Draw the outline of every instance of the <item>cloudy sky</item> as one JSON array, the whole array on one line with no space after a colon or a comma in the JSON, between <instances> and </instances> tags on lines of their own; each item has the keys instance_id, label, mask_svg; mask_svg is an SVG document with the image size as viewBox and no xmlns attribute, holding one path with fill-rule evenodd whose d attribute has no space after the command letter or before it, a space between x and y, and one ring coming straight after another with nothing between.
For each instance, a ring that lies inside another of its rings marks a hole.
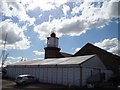
<instances>
[{"instance_id":1,"label":"cloudy sky","mask_svg":"<svg viewBox=\"0 0 120 90\"><path fill-rule=\"evenodd\" d=\"M7 32L7 40L6 51L9 53L8 58L8 62L14 62L19 61L22 57L27 60L37 59L40 58L44 58L44 47L46 47L46 39L50 34L51 32L55 32L57 36L58 38L59 36L59 47L61 48L61 52L65 52L68 53L73 54L85 45L85 44L90 43L99 47L107 51L118 55L118 41L119 43L118 34L118 23L119 25L120 12L118 12L118 7L120 7L119 3L118 3L120 0L0 0L0 49L2 52L3 48L3 44L5 40L6 34Z\"/></svg>"}]
</instances>

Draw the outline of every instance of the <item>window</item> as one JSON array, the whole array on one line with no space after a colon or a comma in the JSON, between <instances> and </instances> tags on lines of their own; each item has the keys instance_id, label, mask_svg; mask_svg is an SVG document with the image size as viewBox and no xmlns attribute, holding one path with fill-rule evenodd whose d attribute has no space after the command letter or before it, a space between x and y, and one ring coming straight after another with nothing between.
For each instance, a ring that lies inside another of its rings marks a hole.
<instances>
[{"instance_id":1,"label":"window","mask_svg":"<svg viewBox=\"0 0 120 90\"><path fill-rule=\"evenodd\" d=\"M23 78L21 77L16 78L19 80L20 80Z\"/></svg>"}]
</instances>

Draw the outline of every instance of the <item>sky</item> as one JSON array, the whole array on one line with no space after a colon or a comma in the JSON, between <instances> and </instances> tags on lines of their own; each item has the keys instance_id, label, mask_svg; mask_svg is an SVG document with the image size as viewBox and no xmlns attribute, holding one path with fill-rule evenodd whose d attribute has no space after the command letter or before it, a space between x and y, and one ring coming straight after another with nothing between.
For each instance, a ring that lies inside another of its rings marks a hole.
<instances>
[{"instance_id":1,"label":"sky","mask_svg":"<svg viewBox=\"0 0 120 90\"><path fill-rule=\"evenodd\" d=\"M0 55L1 53L4 48L5 38L7 34L6 46L5 51L6 49L6 53L9 53L6 63L7 64L18 62L23 58L24 60L28 60L43 59L44 57L44 47L46 47L46 39L50 36L51 32L55 32L57 37L59 37L59 47L61 48L61 52L70 53L70 54L74 54L79 50L85 45L88 43L90 43L116 55L120 55L118 52L120 50L118 46L120 41L118 35L119 31L118 30L118 26L120 22L119 20L120 16L120 12L118 12L118 7L120 7L120 3L118 3L120 0L0 0Z\"/></svg>"}]
</instances>

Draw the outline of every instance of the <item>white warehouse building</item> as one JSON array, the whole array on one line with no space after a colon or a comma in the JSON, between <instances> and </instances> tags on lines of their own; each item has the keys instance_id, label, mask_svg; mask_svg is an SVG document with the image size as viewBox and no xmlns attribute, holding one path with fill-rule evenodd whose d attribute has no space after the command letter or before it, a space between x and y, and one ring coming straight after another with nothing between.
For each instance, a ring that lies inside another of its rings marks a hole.
<instances>
[{"instance_id":1,"label":"white warehouse building","mask_svg":"<svg viewBox=\"0 0 120 90\"><path fill-rule=\"evenodd\" d=\"M38 82L49 83L64 85L79 86L85 86L89 80L90 81L95 82L103 80L105 81L109 79L112 75L113 74L111 70L107 70L103 63L101 62L100 58L96 55L87 55L83 56L70 57L60 58L52 58L48 59L38 60L25 61L13 64L7 66L7 75L11 78L16 78L18 75L23 74L28 74L32 75L38 79L40 81Z\"/></svg>"}]
</instances>

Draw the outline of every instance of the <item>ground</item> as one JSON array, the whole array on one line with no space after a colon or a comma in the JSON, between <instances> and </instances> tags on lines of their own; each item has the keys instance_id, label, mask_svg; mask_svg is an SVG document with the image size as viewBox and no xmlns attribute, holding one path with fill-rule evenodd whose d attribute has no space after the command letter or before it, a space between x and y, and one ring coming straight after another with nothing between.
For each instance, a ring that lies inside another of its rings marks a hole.
<instances>
[{"instance_id":1,"label":"ground","mask_svg":"<svg viewBox=\"0 0 120 90\"><path fill-rule=\"evenodd\" d=\"M58 89L56 90L60 89L63 90L61 89L70 90L76 90L79 89L77 90L82 89L86 90L88 88L78 88L74 87L70 88L66 86L58 85L51 84L41 83L37 83L29 84L24 86L16 85L16 82L15 84L14 80L7 79L3 79L1 80L0 78L0 81L2 81L2 85L0 83L0 88L2 86L2 90L25 90L30 89L35 90L33 89L44 90L52 90L56 89L54 90ZM110 88L106 87L108 88L101 88L104 89L114 89L114 90L117 88ZM96 88L94 89L96 90ZM98 87L97 89L99 89Z\"/></svg>"},{"instance_id":2,"label":"ground","mask_svg":"<svg viewBox=\"0 0 120 90\"><path fill-rule=\"evenodd\" d=\"M53 88L62 88L60 89L65 88L69 88L64 86L58 85L49 84L43 83L41 83L37 82L39 83L34 83L23 86L19 85L15 85L17 84L13 81L15 80L3 79L2 82L2 90L7 89L17 90L20 89L18 90L25 89L39 89L37 88L44 90L49 90Z\"/></svg>"},{"instance_id":3,"label":"ground","mask_svg":"<svg viewBox=\"0 0 120 90\"><path fill-rule=\"evenodd\" d=\"M54 90L58 89L56 90L60 89L63 90L61 89L70 90L68 89L73 90L79 89L77 90L82 89L86 90L87 88L72 87L71 88L67 86L59 85L44 83L40 83L40 82L29 84L24 86L16 85L17 84L13 81L15 80L7 79L1 79L1 72L0 75L0 90L25 90L30 89L35 90L33 89L44 90L51 90L56 89ZM116 88L111 86L102 88L103 89L115 89L113 90L118 89L116 90L120 89L120 88ZM94 89L96 90L96 88Z\"/></svg>"},{"instance_id":4,"label":"ground","mask_svg":"<svg viewBox=\"0 0 120 90\"><path fill-rule=\"evenodd\" d=\"M64 89L68 88L68 87L60 85L49 84L43 83L38 83L40 82L29 84L24 86L16 85L17 84L13 81L15 80L9 79L1 79L1 72L0 74L0 90L23 90L30 89L34 90L35 89L45 90L49 90L56 89L54 90L59 89Z\"/></svg>"}]
</instances>

